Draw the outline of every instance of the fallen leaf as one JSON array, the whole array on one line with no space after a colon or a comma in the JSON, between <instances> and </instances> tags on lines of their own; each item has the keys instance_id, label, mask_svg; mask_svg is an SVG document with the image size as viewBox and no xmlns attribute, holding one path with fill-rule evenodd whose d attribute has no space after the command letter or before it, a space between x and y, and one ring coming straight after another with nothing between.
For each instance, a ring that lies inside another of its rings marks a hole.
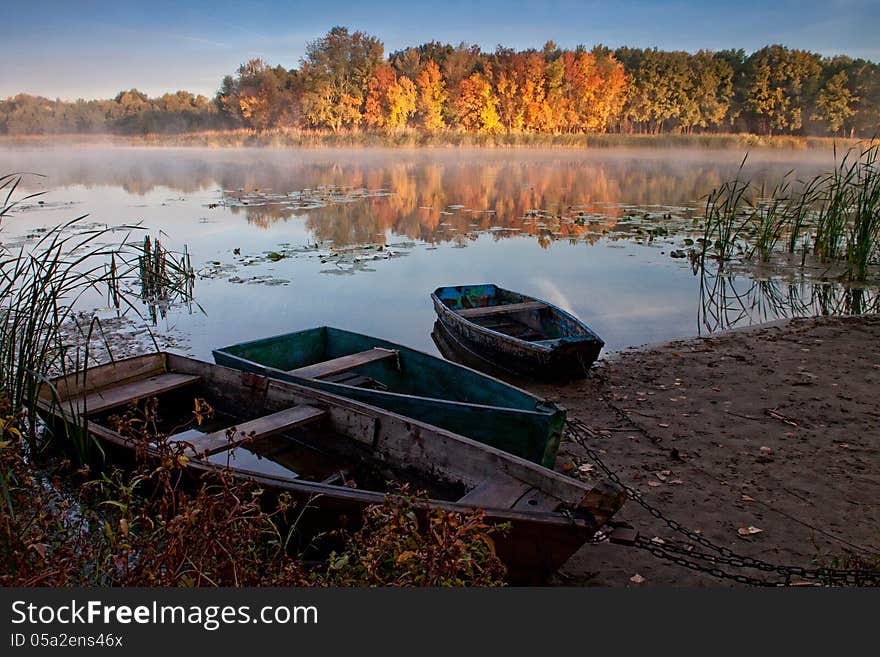
<instances>
[{"instance_id":1,"label":"fallen leaf","mask_svg":"<svg viewBox=\"0 0 880 657\"><path fill-rule=\"evenodd\" d=\"M755 499L746 494L742 494L741 498L743 502L744 501L751 502L755 501Z\"/></svg>"},{"instance_id":2,"label":"fallen leaf","mask_svg":"<svg viewBox=\"0 0 880 657\"><path fill-rule=\"evenodd\" d=\"M671 479L667 481L668 484L673 485L681 485L684 483L682 479L674 478L676 479Z\"/></svg>"},{"instance_id":3,"label":"fallen leaf","mask_svg":"<svg viewBox=\"0 0 880 657\"><path fill-rule=\"evenodd\" d=\"M763 453L769 454L773 453L773 450L769 447L765 446L761 446L759 450Z\"/></svg>"},{"instance_id":4,"label":"fallen leaf","mask_svg":"<svg viewBox=\"0 0 880 657\"><path fill-rule=\"evenodd\" d=\"M645 578L640 575L641 574L635 573L630 579L630 581L636 584L641 584L645 582Z\"/></svg>"},{"instance_id":5,"label":"fallen leaf","mask_svg":"<svg viewBox=\"0 0 880 657\"><path fill-rule=\"evenodd\" d=\"M589 473L593 471L594 470L594 466L590 464L583 464L578 467L578 471L585 473Z\"/></svg>"},{"instance_id":6,"label":"fallen leaf","mask_svg":"<svg viewBox=\"0 0 880 657\"><path fill-rule=\"evenodd\" d=\"M648 480L648 486L653 487L658 487L662 485L663 484L659 481L650 480L649 482Z\"/></svg>"},{"instance_id":7,"label":"fallen leaf","mask_svg":"<svg viewBox=\"0 0 880 657\"><path fill-rule=\"evenodd\" d=\"M662 428L668 428L670 425L666 423L658 423L658 426Z\"/></svg>"},{"instance_id":8,"label":"fallen leaf","mask_svg":"<svg viewBox=\"0 0 880 657\"><path fill-rule=\"evenodd\" d=\"M748 536L757 534L763 532L764 530L754 526L743 526L738 529L737 532L740 536Z\"/></svg>"}]
</instances>

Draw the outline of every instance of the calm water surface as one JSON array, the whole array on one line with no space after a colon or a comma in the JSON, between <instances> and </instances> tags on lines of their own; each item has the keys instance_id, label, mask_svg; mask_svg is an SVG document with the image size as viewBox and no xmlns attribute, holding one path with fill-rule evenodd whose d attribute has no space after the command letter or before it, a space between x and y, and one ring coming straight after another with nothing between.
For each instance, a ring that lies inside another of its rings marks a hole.
<instances>
[{"instance_id":1,"label":"calm water surface","mask_svg":"<svg viewBox=\"0 0 880 657\"><path fill-rule=\"evenodd\" d=\"M184 349L208 360L213 347L323 324L364 332L436 353L430 334L435 319L428 294L440 285L491 282L549 300L577 314L606 340L607 351L701 333L730 324L746 324L789 314L817 312L812 290L799 289L808 305L772 301L779 292L788 300L791 285L746 275L724 282L722 295L734 295L732 310L720 321L707 316L706 286L685 258L669 257L694 235L693 220L702 210L706 193L736 174L744 153L671 150L522 151L385 150L163 149L88 146L0 150L0 171L34 171L47 177L27 179L28 191L47 191L12 215L2 229L6 242L82 214L103 225L139 223L173 249L187 246L199 275L194 293L205 314L177 307L159 319L157 329L181 336ZM751 153L746 174L772 184L792 168L803 178L828 169L833 163L831 153ZM727 297L708 299L709 306L729 310Z\"/></svg>"}]
</instances>

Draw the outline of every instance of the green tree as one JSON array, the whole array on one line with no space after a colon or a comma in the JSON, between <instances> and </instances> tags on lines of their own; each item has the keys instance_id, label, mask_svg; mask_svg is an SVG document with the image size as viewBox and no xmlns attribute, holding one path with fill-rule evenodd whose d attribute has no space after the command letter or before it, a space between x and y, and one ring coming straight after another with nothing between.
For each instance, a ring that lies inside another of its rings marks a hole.
<instances>
[{"instance_id":1,"label":"green tree","mask_svg":"<svg viewBox=\"0 0 880 657\"><path fill-rule=\"evenodd\" d=\"M329 128L336 132L346 126L359 124L362 119L362 107L365 99L368 83L377 67L382 63L384 50L382 42L376 38L359 31L350 34L346 27L334 27L322 38L309 44L300 69L303 91L303 110L306 121L312 126Z\"/></svg>"},{"instance_id":2,"label":"green tree","mask_svg":"<svg viewBox=\"0 0 880 657\"><path fill-rule=\"evenodd\" d=\"M771 135L775 132L796 132L802 129L805 103L804 89L807 84L818 77L821 71L821 60L818 55L804 51L792 50L779 45L762 48L748 59L749 82L746 94L745 107L756 117L759 131Z\"/></svg>"},{"instance_id":3,"label":"green tree","mask_svg":"<svg viewBox=\"0 0 880 657\"><path fill-rule=\"evenodd\" d=\"M455 103L455 108L459 124L467 130L476 132L491 133L498 133L503 129L497 111L497 104L490 81L483 75L479 73L474 73L462 81L459 95Z\"/></svg>"},{"instance_id":4,"label":"green tree","mask_svg":"<svg viewBox=\"0 0 880 657\"><path fill-rule=\"evenodd\" d=\"M819 93L817 103L818 111L815 116L821 120L827 122L829 132L836 134L841 132L847 120L851 118L855 112L853 105L858 99L848 88L848 77L845 71L841 71L831 77Z\"/></svg>"}]
</instances>

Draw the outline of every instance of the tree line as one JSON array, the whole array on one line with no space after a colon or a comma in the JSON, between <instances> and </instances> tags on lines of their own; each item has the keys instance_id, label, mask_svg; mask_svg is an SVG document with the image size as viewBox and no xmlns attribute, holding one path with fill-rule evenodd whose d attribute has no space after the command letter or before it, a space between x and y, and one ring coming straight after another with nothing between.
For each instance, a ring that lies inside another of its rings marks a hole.
<instances>
[{"instance_id":1,"label":"tree line","mask_svg":"<svg viewBox=\"0 0 880 657\"><path fill-rule=\"evenodd\" d=\"M713 133L746 132L760 134L875 136L880 122L880 66L874 62L842 56L830 57L773 44L750 54L740 50L686 52L624 47L613 50L603 46L565 50L548 41L543 48L518 51L500 46L490 53L474 45L432 42L393 52L386 58L382 41L362 32L334 26L324 37L309 43L298 68L288 69L254 58L223 79L214 99L182 91L152 99L135 89L121 92L113 99L67 102L22 94L0 101L0 134L116 133L121 134L176 133L244 127L262 131L278 128L331 131L416 129L431 132L450 130L484 133Z\"/></svg>"}]
</instances>

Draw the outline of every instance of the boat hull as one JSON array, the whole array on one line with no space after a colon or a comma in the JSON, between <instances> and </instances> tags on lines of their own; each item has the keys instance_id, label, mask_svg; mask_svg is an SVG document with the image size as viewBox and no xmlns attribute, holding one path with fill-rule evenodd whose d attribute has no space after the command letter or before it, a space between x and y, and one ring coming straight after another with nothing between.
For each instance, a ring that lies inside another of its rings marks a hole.
<instances>
[{"instance_id":1,"label":"boat hull","mask_svg":"<svg viewBox=\"0 0 880 657\"><path fill-rule=\"evenodd\" d=\"M300 384L375 406L448 430L545 466L552 467L559 447L565 420L565 411L560 407L480 372L388 341L330 327L312 329L239 344L214 350L213 355L217 364ZM376 348L398 351L396 370L389 370L387 364L375 363L359 367L357 371L390 384L386 391L295 375L290 370L318 360Z\"/></svg>"}]
</instances>

